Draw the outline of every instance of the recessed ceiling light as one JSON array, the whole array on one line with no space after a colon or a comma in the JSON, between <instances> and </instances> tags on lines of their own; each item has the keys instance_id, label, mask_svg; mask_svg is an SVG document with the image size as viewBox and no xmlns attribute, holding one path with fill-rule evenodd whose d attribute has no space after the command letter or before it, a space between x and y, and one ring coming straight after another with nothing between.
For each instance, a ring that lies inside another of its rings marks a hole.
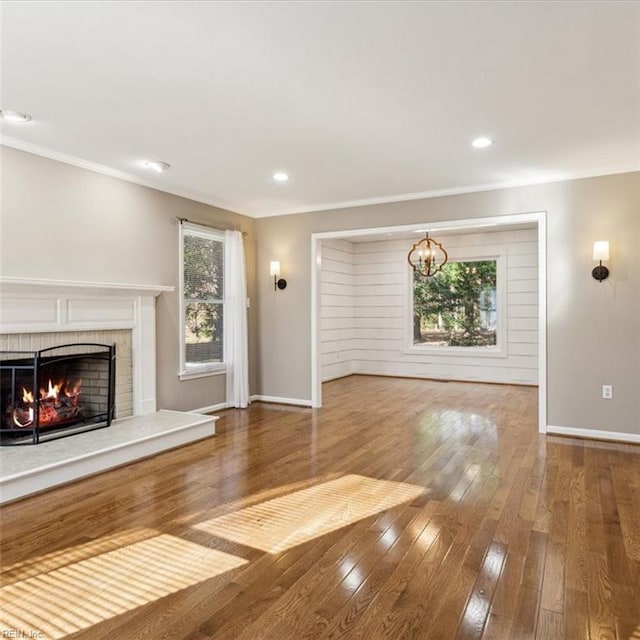
<instances>
[{"instance_id":1,"label":"recessed ceiling light","mask_svg":"<svg viewBox=\"0 0 640 640\"><path fill-rule=\"evenodd\" d=\"M147 161L143 164L148 168L159 173L166 171L171 168L171 165L168 163L160 161Z\"/></svg>"},{"instance_id":2,"label":"recessed ceiling light","mask_svg":"<svg viewBox=\"0 0 640 640\"><path fill-rule=\"evenodd\" d=\"M283 172L278 172L274 173L273 178L276 181L281 182L285 182L289 180L289 177L287 173Z\"/></svg>"},{"instance_id":3,"label":"recessed ceiling light","mask_svg":"<svg viewBox=\"0 0 640 640\"><path fill-rule=\"evenodd\" d=\"M19 122L23 123L31 121L32 119L31 115L28 114L10 110L1 110L0 114L3 120L14 122Z\"/></svg>"},{"instance_id":4,"label":"recessed ceiling light","mask_svg":"<svg viewBox=\"0 0 640 640\"><path fill-rule=\"evenodd\" d=\"M475 148L487 148L493 144L493 140L487 137L478 137L471 142L471 145Z\"/></svg>"}]
</instances>

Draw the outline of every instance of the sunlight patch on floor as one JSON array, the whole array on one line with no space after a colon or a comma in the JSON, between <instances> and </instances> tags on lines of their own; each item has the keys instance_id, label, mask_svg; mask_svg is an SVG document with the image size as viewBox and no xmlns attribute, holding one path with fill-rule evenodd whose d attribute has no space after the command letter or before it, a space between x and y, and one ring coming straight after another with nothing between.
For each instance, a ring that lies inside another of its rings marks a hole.
<instances>
[{"instance_id":1,"label":"sunlight patch on floor","mask_svg":"<svg viewBox=\"0 0 640 640\"><path fill-rule=\"evenodd\" d=\"M159 532L153 529L139 528L100 537L82 544L57 550L44 555L34 557L12 565L3 565L1 573L1 584L5 587L9 582L22 581L30 577L49 572L64 566L77 563L82 560L122 548L149 538L156 537Z\"/></svg>"},{"instance_id":2,"label":"sunlight patch on floor","mask_svg":"<svg viewBox=\"0 0 640 640\"><path fill-rule=\"evenodd\" d=\"M196 524L194 528L231 541L272 553L276 553L308 541L413 499L425 491L424 487L398 482L374 479L358 475L348 475L301 490Z\"/></svg>"},{"instance_id":3,"label":"sunlight patch on floor","mask_svg":"<svg viewBox=\"0 0 640 640\"><path fill-rule=\"evenodd\" d=\"M244 559L165 534L161 534L141 541L74 562L62 561L64 554L51 554L43 557L41 569L36 573L37 565L31 562L25 568L25 577L0 588L2 607L0 614L0 629L24 633L13 637L33 637L58 639L79 631L246 564ZM71 554L83 552L72 549ZM34 631L42 634L33 636Z\"/></svg>"}]
</instances>

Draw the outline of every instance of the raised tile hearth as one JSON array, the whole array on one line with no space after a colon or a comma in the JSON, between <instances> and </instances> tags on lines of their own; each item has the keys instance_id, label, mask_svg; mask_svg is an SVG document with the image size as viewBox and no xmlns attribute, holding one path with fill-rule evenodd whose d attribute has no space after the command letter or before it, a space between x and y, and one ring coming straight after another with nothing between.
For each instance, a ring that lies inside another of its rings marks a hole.
<instances>
[{"instance_id":1,"label":"raised tile hearth","mask_svg":"<svg viewBox=\"0 0 640 640\"><path fill-rule=\"evenodd\" d=\"M70 439L55 440L42 443L37 446L0 448L0 503L10 502L61 484L101 472L176 447L214 435L217 417L194 413L162 410L155 413L116 420L111 427L80 434L73 436L73 447L69 447Z\"/></svg>"}]
</instances>

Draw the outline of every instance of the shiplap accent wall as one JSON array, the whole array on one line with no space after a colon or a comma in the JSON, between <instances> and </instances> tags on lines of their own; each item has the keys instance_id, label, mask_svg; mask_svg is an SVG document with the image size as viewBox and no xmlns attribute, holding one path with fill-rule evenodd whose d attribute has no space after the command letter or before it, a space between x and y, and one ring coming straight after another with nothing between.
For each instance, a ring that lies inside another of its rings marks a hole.
<instances>
[{"instance_id":1,"label":"shiplap accent wall","mask_svg":"<svg viewBox=\"0 0 640 640\"><path fill-rule=\"evenodd\" d=\"M470 256L502 255L505 261L506 289L506 333L502 355L454 355L450 352L413 349L409 305L409 279L406 258L409 245L406 239L384 241L351 243L344 241L323 244L321 342L322 346L323 380L356 373L529 384L537 384L537 324L538 312L537 229L525 229L446 236L436 235L447 249L452 260Z\"/></svg>"},{"instance_id":2,"label":"shiplap accent wall","mask_svg":"<svg viewBox=\"0 0 640 640\"><path fill-rule=\"evenodd\" d=\"M354 373L352 358L353 343L358 325L355 318L353 282L355 265L354 260L354 243L341 240L327 240L322 243L321 296L321 315L320 328L322 379L324 381L345 376Z\"/></svg>"}]
</instances>

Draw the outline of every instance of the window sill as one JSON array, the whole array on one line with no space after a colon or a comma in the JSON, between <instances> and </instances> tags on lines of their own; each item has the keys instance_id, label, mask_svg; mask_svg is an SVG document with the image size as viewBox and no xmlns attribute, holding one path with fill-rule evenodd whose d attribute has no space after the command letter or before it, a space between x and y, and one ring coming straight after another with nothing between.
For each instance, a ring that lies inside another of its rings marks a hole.
<instances>
[{"instance_id":1,"label":"window sill","mask_svg":"<svg viewBox=\"0 0 640 640\"><path fill-rule=\"evenodd\" d=\"M442 356L454 356L473 357L506 358L508 355L505 349L498 347L439 347L414 345L404 350L404 353L408 355Z\"/></svg>"},{"instance_id":2,"label":"window sill","mask_svg":"<svg viewBox=\"0 0 640 640\"><path fill-rule=\"evenodd\" d=\"M205 369L186 371L182 371L178 373L178 378L182 381L194 379L226 374L226 365L221 365L217 367L210 369L209 368Z\"/></svg>"}]
</instances>

